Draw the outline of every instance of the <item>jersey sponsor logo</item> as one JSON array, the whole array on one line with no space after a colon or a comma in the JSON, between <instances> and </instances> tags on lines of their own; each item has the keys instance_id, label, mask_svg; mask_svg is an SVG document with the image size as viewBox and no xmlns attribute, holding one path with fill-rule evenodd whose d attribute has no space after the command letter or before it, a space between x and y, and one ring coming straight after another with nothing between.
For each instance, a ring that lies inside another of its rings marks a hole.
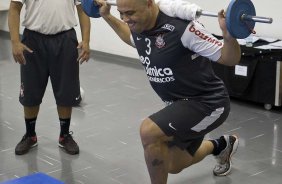
<instances>
[{"instance_id":1,"label":"jersey sponsor logo","mask_svg":"<svg viewBox=\"0 0 282 184\"><path fill-rule=\"evenodd\" d=\"M199 30L196 29L193 24L189 27L189 31L192 33L193 33L200 38L209 42L216 45L221 46L222 46L223 43L218 40L215 38L209 37L211 36L204 34L206 33L203 33Z\"/></svg>"},{"instance_id":2,"label":"jersey sponsor logo","mask_svg":"<svg viewBox=\"0 0 282 184\"><path fill-rule=\"evenodd\" d=\"M151 62L150 61L149 55L150 57L152 49L151 46L151 41L149 38L145 38L146 49L144 51L147 56L144 56L140 55L140 60L144 67L148 78L150 82L163 83L171 82L175 80L173 73L171 69L167 67L165 68L160 68L156 66L150 66ZM158 44L159 44L160 47L163 47L165 44L162 37L161 37Z\"/></svg>"},{"instance_id":3,"label":"jersey sponsor logo","mask_svg":"<svg viewBox=\"0 0 282 184\"><path fill-rule=\"evenodd\" d=\"M164 48L166 43L165 42L163 38L165 36L163 34L159 34L156 38L156 42L155 43L156 47L160 49L160 48Z\"/></svg>"},{"instance_id":4,"label":"jersey sponsor logo","mask_svg":"<svg viewBox=\"0 0 282 184\"><path fill-rule=\"evenodd\" d=\"M148 78L150 82L161 83L167 83L175 81L174 77L173 76L167 77L154 77L148 76Z\"/></svg>"},{"instance_id":5,"label":"jersey sponsor logo","mask_svg":"<svg viewBox=\"0 0 282 184\"><path fill-rule=\"evenodd\" d=\"M150 62L151 64L149 57L140 56L140 60L143 65L144 65L146 73L148 77L148 78L151 82L162 83L171 82L175 80L173 74L172 70L169 68L168 67L164 68L159 68L155 66L150 66Z\"/></svg>"},{"instance_id":6,"label":"jersey sponsor logo","mask_svg":"<svg viewBox=\"0 0 282 184\"><path fill-rule=\"evenodd\" d=\"M172 32L173 30L174 32L175 26L168 24L164 24L166 25L162 25L164 26L161 28L166 29Z\"/></svg>"}]
</instances>

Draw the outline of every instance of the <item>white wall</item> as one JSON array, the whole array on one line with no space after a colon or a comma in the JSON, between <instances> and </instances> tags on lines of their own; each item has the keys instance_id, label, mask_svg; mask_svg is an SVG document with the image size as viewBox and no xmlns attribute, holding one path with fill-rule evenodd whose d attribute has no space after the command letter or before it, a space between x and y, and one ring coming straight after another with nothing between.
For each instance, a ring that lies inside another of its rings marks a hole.
<instances>
[{"instance_id":1,"label":"white wall","mask_svg":"<svg viewBox=\"0 0 282 184\"><path fill-rule=\"evenodd\" d=\"M8 30L7 21L7 17L9 6L10 1L8 0L0 0L1 1L0 4L0 30Z\"/></svg>"},{"instance_id":2,"label":"white wall","mask_svg":"<svg viewBox=\"0 0 282 184\"><path fill-rule=\"evenodd\" d=\"M7 19L8 11L0 11L0 30L4 30L7 31L8 29Z\"/></svg>"},{"instance_id":3,"label":"white wall","mask_svg":"<svg viewBox=\"0 0 282 184\"><path fill-rule=\"evenodd\" d=\"M91 37L90 46L92 50L95 50L128 57L138 58L136 50L122 42L119 38L114 32L107 24L102 18L96 19L91 17ZM255 6L256 10L258 16L273 17L273 23L269 24L257 23L255 29L258 36L262 36L282 39L282 12L281 14L282 0L271 0L267 1L261 0L252 0ZM229 1L227 0L189 0L190 2L197 3L204 10L215 12L217 12L221 9L227 8ZM218 26L216 18L208 17L202 17L198 20L200 20L210 32L220 35L221 33ZM8 31L8 28L6 24L6 13L1 13L0 24L0 29ZM112 7L112 13L118 17L119 17L119 13L117 12L116 7ZM80 28L76 27L79 39L81 38L80 33ZM6 1L10 2L8 0L0 0L1 2Z\"/></svg>"}]
</instances>

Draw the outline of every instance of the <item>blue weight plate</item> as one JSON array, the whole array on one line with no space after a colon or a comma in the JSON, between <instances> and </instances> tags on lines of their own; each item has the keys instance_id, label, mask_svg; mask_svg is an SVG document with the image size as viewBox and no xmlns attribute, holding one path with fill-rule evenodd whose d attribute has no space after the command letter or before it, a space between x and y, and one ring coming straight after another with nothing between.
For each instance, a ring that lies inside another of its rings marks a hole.
<instances>
[{"instance_id":1,"label":"blue weight plate","mask_svg":"<svg viewBox=\"0 0 282 184\"><path fill-rule=\"evenodd\" d=\"M90 17L97 18L101 17L99 13L99 6L95 5L93 1L94 0L81 0L81 3L83 11Z\"/></svg>"},{"instance_id":2,"label":"blue weight plate","mask_svg":"<svg viewBox=\"0 0 282 184\"><path fill-rule=\"evenodd\" d=\"M226 25L229 32L234 38L238 38L242 39L247 37L251 34L253 29L254 29L255 23L253 20L247 21L241 19L242 15L245 14L249 15L254 16L256 15L255 8L251 0L232 0L229 5L226 12Z\"/></svg>"}]
</instances>

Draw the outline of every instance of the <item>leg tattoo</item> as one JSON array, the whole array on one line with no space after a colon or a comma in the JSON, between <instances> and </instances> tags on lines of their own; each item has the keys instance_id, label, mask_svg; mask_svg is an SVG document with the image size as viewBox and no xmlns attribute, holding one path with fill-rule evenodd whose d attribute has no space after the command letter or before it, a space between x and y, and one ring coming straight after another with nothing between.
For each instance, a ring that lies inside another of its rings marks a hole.
<instances>
[{"instance_id":1,"label":"leg tattoo","mask_svg":"<svg viewBox=\"0 0 282 184\"><path fill-rule=\"evenodd\" d=\"M158 166L163 164L163 160L154 159L152 162L152 166L155 166L153 167Z\"/></svg>"}]
</instances>

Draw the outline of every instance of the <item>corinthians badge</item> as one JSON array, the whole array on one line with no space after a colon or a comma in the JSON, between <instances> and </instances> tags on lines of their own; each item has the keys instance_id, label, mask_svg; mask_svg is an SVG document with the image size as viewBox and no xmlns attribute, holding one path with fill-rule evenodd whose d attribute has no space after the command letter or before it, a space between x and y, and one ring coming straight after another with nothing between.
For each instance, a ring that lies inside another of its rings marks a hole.
<instances>
[{"instance_id":1,"label":"corinthians badge","mask_svg":"<svg viewBox=\"0 0 282 184\"><path fill-rule=\"evenodd\" d=\"M155 43L156 47L160 49L161 48L165 47L165 43L166 44L163 38L165 36L163 34L159 34L156 38L156 42Z\"/></svg>"}]
</instances>

